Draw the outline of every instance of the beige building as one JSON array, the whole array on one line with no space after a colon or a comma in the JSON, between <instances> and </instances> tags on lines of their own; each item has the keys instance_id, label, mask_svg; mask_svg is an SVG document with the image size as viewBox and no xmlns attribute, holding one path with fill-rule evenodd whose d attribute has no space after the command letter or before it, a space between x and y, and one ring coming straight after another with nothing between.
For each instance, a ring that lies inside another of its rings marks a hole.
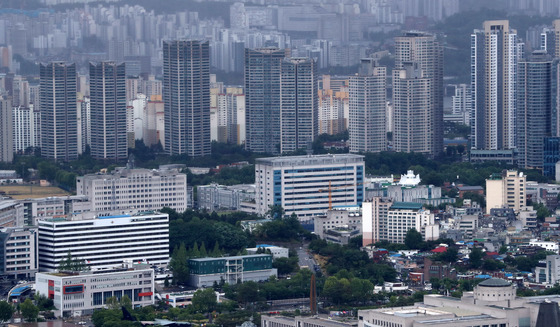
<instances>
[{"instance_id":1,"label":"beige building","mask_svg":"<svg viewBox=\"0 0 560 327\"><path fill-rule=\"evenodd\" d=\"M560 19L558 19L553 21L554 32L555 36L555 51L554 53L556 58L560 58Z\"/></svg>"},{"instance_id":2,"label":"beige building","mask_svg":"<svg viewBox=\"0 0 560 327\"><path fill-rule=\"evenodd\" d=\"M500 174L493 174L490 178L486 180L486 213L489 214L491 209L496 208L512 208L516 213L526 206L526 177L522 172L518 172L515 170L505 170Z\"/></svg>"},{"instance_id":3,"label":"beige building","mask_svg":"<svg viewBox=\"0 0 560 327\"><path fill-rule=\"evenodd\" d=\"M402 69L395 69L393 72L393 109L394 129L393 134L394 150L397 152L416 152L429 155L433 153L434 149L434 134L432 133L433 121L432 103L433 99L432 94L433 90L432 85L433 80L427 77L424 71L418 63L405 63Z\"/></svg>"}]
</instances>

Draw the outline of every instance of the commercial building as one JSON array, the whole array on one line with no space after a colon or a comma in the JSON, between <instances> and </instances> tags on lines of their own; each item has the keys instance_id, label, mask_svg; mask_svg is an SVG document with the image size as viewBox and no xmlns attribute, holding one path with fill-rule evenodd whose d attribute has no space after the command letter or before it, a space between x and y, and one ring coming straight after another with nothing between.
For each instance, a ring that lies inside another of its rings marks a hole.
<instances>
[{"instance_id":1,"label":"commercial building","mask_svg":"<svg viewBox=\"0 0 560 327\"><path fill-rule=\"evenodd\" d=\"M55 308L55 317L68 317L92 314L97 309L106 308L108 298L115 297L119 302L125 295L131 300L133 308L146 306L154 304L154 269L138 269L123 267L100 272L69 272L47 273L37 273L35 277L36 291L41 295L53 300Z\"/></svg>"},{"instance_id":2,"label":"commercial building","mask_svg":"<svg viewBox=\"0 0 560 327\"><path fill-rule=\"evenodd\" d=\"M26 279L33 278L38 270L37 227L12 227L10 228L0 228L0 274L14 280Z\"/></svg>"},{"instance_id":3,"label":"commercial building","mask_svg":"<svg viewBox=\"0 0 560 327\"><path fill-rule=\"evenodd\" d=\"M545 137L543 143L543 175L550 178L554 178L558 181L560 181L560 178L557 177L560 170L555 169L557 164L560 160L560 137Z\"/></svg>"},{"instance_id":4,"label":"commercial building","mask_svg":"<svg viewBox=\"0 0 560 327\"><path fill-rule=\"evenodd\" d=\"M539 50L532 53L527 60L522 60L518 63L516 127L516 146L518 153L518 165L522 168L542 169L544 162L543 150L545 137L556 136L556 125L558 121L556 117L556 97L554 87L558 82L557 70L558 62L544 52Z\"/></svg>"},{"instance_id":5,"label":"commercial building","mask_svg":"<svg viewBox=\"0 0 560 327\"><path fill-rule=\"evenodd\" d=\"M13 122L12 115L12 107L11 100L6 97L0 96L0 162L13 162L14 144Z\"/></svg>"},{"instance_id":6,"label":"commercial building","mask_svg":"<svg viewBox=\"0 0 560 327\"><path fill-rule=\"evenodd\" d=\"M356 75L350 77L349 86L349 122L350 152L356 153L363 152L378 152L385 151L387 147L386 114L387 99L386 94L386 67L380 67L374 59L362 59L359 71Z\"/></svg>"},{"instance_id":7,"label":"commercial building","mask_svg":"<svg viewBox=\"0 0 560 327\"><path fill-rule=\"evenodd\" d=\"M278 205L282 207L287 215L296 214L300 220L305 220L317 215L325 214L331 207L360 205L364 198L364 157L360 155L349 154L322 155L262 158L256 160L255 170L256 176L256 194L255 199L258 213L262 215L268 211L271 206Z\"/></svg>"},{"instance_id":8,"label":"commercial building","mask_svg":"<svg viewBox=\"0 0 560 327\"><path fill-rule=\"evenodd\" d=\"M263 244L259 244L254 248L248 248L246 249L248 254L257 254L258 250L265 251L267 252L264 254L271 254L273 258L273 259L282 258L288 258L289 256L289 249L287 248L271 245Z\"/></svg>"},{"instance_id":9,"label":"commercial building","mask_svg":"<svg viewBox=\"0 0 560 327\"><path fill-rule=\"evenodd\" d=\"M51 62L50 64L40 64L40 102L41 124L41 156L50 159L65 161L75 160L78 156L77 111L77 86L76 65L62 62Z\"/></svg>"},{"instance_id":10,"label":"commercial building","mask_svg":"<svg viewBox=\"0 0 560 327\"><path fill-rule=\"evenodd\" d=\"M91 204L88 197L83 195L77 195L75 196L66 196L56 197L38 198L19 200L18 202L23 205L23 219L25 225L36 225L36 219L58 217L76 213L80 213L88 211L91 211Z\"/></svg>"},{"instance_id":11,"label":"commercial building","mask_svg":"<svg viewBox=\"0 0 560 327\"><path fill-rule=\"evenodd\" d=\"M190 277L189 281L192 287L210 287L215 283L224 282L230 284L235 284L239 282L254 281L264 281L268 280L270 276L277 276L277 269L272 268L272 255L268 254L257 254L253 255L237 256L214 258L208 258L188 259Z\"/></svg>"},{"instance_id":12,"label":"commercial building","mask_svg":"<svg viewBox=\"0 0 560 327\"><path fill-rule=\"evenodd\" d=\"M490 178L486 180L486 213L490 215L490 210L494 208L512 208L516 213L526 206L526 177L522 172L518 172L514 170L505 170L500 174L493 174Z\"/></svg>"},{"instance_id":13,"label":"commercial building","mask_svg":"<svg viewBox=\"0 0 560 327\"><path fill-rule=\"evenodd\" d=\"M226 186L215 184L210 185L198 186L197 190L198 208L212 211L223 210L240 210L242 202L255 201L255 185L240 185Z\"/></svg>"},{"instance_id":14,"label":"commercial building","mask_svg":"<svg viewBox=\"0 0 560 327\"><path fill-rule=\"evenodd\" d=\"M263 48L259 49L245 49L245 76L246 112L246 148L251 151L261 153L271 153L276 154L280 153L281 127L281 87L282 61L289 55L289 50L276 48Z\"/></svg>"},{"instance_id":15,"label":"commercial building","mask_svg":"<svg viewBox=\"0 0 560 327\"><path fill-rule=\"evenodd\" d=\"M185 211L188 207L187 180L186 174L180 172L181 167L169 166L161 166L159 170L137 169L122 167L116 168L113 172L105 174L92 174L78 177L76 181L76 194L87 196L91 204L91 211L140 210L158 210L164 207L168 207L180 212Z\"/></svg>"},{"instance_id":16,"label":"commercial building","mask_svg":"<svg viewBox=\"0 0 560 327\"><path fill-rule=\"evenodd\" d=\"M45 219L38 221L39 239L39 265L41 271L54 271L58 268L60 261L66 258L69 252L74 260L84 260L92 270L99 270L109 268L127 262L146 262L157 265L166 265L169 260L169 218L167 214L146 212L133 215L92 216L95 213L84 213L64 218Z\"/></svg>"},{"instance_id":17,"label":"commercial building","mask_svg":"<svg viewBox=\"0 0 560 327\"><path fill-rule=\"evenodd\" d=\"M433 111L433 106L434 97L432 93L435 89L432 87L433 79L427 76L426 73L418 63L407 62L402 64L402 68L393 70L393 118L394 122L393 139L393 146L395 151L400 152L416 152L429 155L433 155L435 149L434 144L434 139L435 133L433 120L434 116Z\"/></svg>"},{"instance_id":18,"label":"commercial building","mask_svg":"<svg viewBox=\"0 0 560 327\"><path fill-rule=\"evenodd\" d=\"M127 158L128 154L127 127L126 122L127 115L125 63L106 62L90 63L89 67L90 71L90 89L91 141L91 154L93 158L116 160Z\"/></svg>"},{"instance_id":19,"label":"commercial building","mask_svg":"<svg viewBox=\"0 0 560 327\"><path fill-rule=\"evenodd\" d=\"M413 228L422 234L425 240L434 240L439 238L439 225L435 223L434 214L429 211L422 208L422 204L418 203L404 202L395 202L385 198L375 197L370 201L362 203L362 219L363 245L366 246L384 240L394 243L404 243L405 236L409 230Z\"/></svg>"},{"instance_id":20,"label":"commercial building","mask_svg":"<svg viewBox=\"0 0 560 327\"><path fill-rule=\"evenodd\" d=\"M0 228L5 227L16 227L23 226L24 222L24 214L23 205L17 201L11 200L4 200L0 198Z\"/></svg>"},{"instance_id":21,"label":"commercial building","mask_svg":"<svg viewBox=\"0 0 560 327\"><path fill-rule=\"evenodd\" d=\"M264 327L356 327L358 323L350 321L339 321L331 319L327 319L316 316L302 317L304 316L288 317L279 315L277 316L273 316L261 315L261 326Z\"/></svg>"},{"instance_id":22,"label":"commercial building","mask_svg":"<svg viewBox=\"0 0 560 327\"><path fill-rule=\"evenodd\" d=\"M299 149L305 149L313 142L318 134L318 85L317 64L315 60L308 58L285 58L281 64L281 132L280 153L286 153L293 152ZM265 129L271 122L265 121Z\"/></svg>"},{"instance_id":23,"label":"commercial building","mask_svg":"<svg viewBox=\"0 0 560 327\"><path fill-rule=\"evenodd\" d=\"M543 305L552 302L555 307L560 300L559 295L528 297L516 297L516 288L505 280L492 278L479 283L472 292L465 292L461 299L434 294L425 295L423 303L419 303L413 306L394 308L389 308L366 310L358 310L359 327L400 326L404 327L423 326L429 327L442 326L456 327L477 326L494 326L498 327L517 326L537 326L538 317L551 308L542 309Z\"/></svg>"},{"instance_id":24,"label":"commercial building","mask_svg":"<svg viewBox=\"0 0 560 327\"><path fill-rule=\"evenodd\" d=\"M394 76L398 76L399 84L403 82L402 70L407 70L410 64L417 66L418 71L422 71L422 77L415 75L415 77L429 80L415 83L407 79L412 77L406 76L407 87L401 86L399 94L394 97L399 100L399 105L401 112L405 106L412 112L419 110L418 117L411 116L414 122L412 126L415 131L420 131L418 124L428 127L420 134L411 134L415 138L424 138L424 134L428 140L429 154L433 156L443 152L443 48L434 35L422 32L412 31L395 38L395 69ZM422 102L414 105L404 106L403 99L413 100ZM397 119L395 125L394 138L397 132L404 133L402 122L397 130ZM412 151L419 152L412 148L408 150L401 146L400 150L394 150L408 152ZM428 89L426 90L413 90L413 86ZM424 103L424 99L421 94L429 98L428 103ZM397 106L395 100L395 120L397 117ZM394 93L396 90L394 77Z\"/></svg>"},{"instance_id":25,"label":"commercial building","mask_svg":"<svg viewBox=\"0 0 560 327\"><path fill-rule=\"evenodd\" d=\"M511 29L507 20L500 20L496 21L484 21L482 30L475 30L471 37L471 91L473 107L471 121L471 146L476 149L489 150L507 150L515 147L515 126L517 63L519 58L522 54L516 31Z\"/></svg>"},{"instance_id":26,"label":"commercial building","mask_svg":"<svg viewBox=\"0 0 560 327\"><path fill-rule=\"evenodd\" d=\"M165 104L165 150L170 155L185 154L192 157L209 155L211 151L210 128L210 65L209 42L190 40L188 41L164 41L163 46L163 100Z\"/></svg>"},{"instance_id":27,"label":"commercial building","mask_svg":"<svg viewBox=\"0 0 560 327\"><path fill-rule=\"evenodd\" d=\"M346 208L336 208L327 211L325 215L317 216L314 217L314 232L320 239L328 239L328 231L337 229L342 232L344 229L350 232L355 231L361 234L362 224L361 208L357 207L348 207Z\"/></svg>"}]
</instances>

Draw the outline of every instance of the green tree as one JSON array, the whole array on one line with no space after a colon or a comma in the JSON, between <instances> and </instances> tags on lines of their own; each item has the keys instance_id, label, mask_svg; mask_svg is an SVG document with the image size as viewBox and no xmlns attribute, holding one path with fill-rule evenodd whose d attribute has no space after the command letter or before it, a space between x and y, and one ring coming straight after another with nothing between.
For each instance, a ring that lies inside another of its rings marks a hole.
<instances>
[{"instance_id":1,"label":"green tree","mask_svg":"<svg viewBox=\"0 0 560 327\"><path fill-rule=\"evenodd\" d=\"M208 288L201 290L197 290L193 296L192 304L196 310L206 313L214 311L217 306L216 294L213 288Z\"/></svg>"},{"instance_id":2,"label":"green tree","mask_svg":"<svg viewBox=\"0 0 560 327\"><path fill-rule=\"evenodd\" d=\"M237 301L245 304L245 306L249 303L255 302L259 300L258 285L257 283L252 281L247 281L249 282L245 282L238 286L237 291Z\"/></svg>"},{"instance_id":3,"label":"green tree","mask_svg":"<svg viewBox=\"0 0 560 327\"><path fill-rule=\"evenodd\" d=\"M482 259L484 255L482 249L478 247L473 247L470 254L469 255L469 260L471 267L475 268L479 268L482 264Z\"/></svg>"},{"instance_id":4,"label":"green tree","mask_svg":"<svg viewBox=\"0 0 560 327\"><path fill-rule=\"evenodd\" d=\"M214 257L218 257L222 256L222 254L219 246L219 242L216 240L215 244L210 256Z\"/></svg>"},{"instance_id":5,"label":"green tree","mask_svg":"<svg viewBox=\"0 0 560 327\"><path fill-rule=\"evenodd\" d=\"M267 213L272 219L281 219L283 218L285 213L283 207L279 205L272 205Z\"/></svg>"},{"instance_id":6,"label":"green tree","mask_svg":"<svg viewBox=\"0 0 560 327\"><path fill-rule=\"evenodd\" d=\"M0 324L3 324L7 322L12 318L14 311L14 309L12 305L5 301L0 301Z\"/></svg>"},{"instance_id":7,"label":"green tree","mask_svg":"<svg viewBox=\"0 0 560 327\"><path fill-rule=\"evenodd\" d=\"M278 269L278 274L281 275L285 275L297 270L298 266L298 259L297 257L294 257L290 258L278 258L274 260L272 265L274 269L275 268Z\"/></svg>"},{"instance_id":8,"label":"green tree","mask_svg":"<svg viewBox=\"0 0 560 327\"><path fill-rule=\"evenodd\" d=\"M183 242L179 247L174 249L170 263L169 263L173 273L173 280L174 284L185 285L188 281L189 276L188 265L188 260L186 248Z\"/></svg>"},{"instance_id":9,"label":"green tree","mask_svg":"<svg viewBox=\"0 0 560 327\"><path fill-rule=\"evenodd\" d=\"M38 307L34 305L31 299L27 298L24 302L20 304L20 310L22 315L24 319L30 322L36 321L37 317L38 317L39 309Z\"/></svg>"},{"instance_id":10,"label":"green tree","mask_svg":"<svg viewBox=\"0 0 560 327\"><path fill-rule=\"evenodd\" d=\"M70 251L68 251L66 258L61 260L59 263L58 270L61 271L77 271L77 272L89 270L89 268L86 263L85 260L81 259L73 258L73 257Z\"/></svg>"},{"instance_id":11,"label":"green tree","mask_svg":"<svg viewBox=\"0 0 560 327\"><path fill-rule=\"evenodd\" d=\"M405 237L405 245L410 249L418 249L422 246L423 240L422 234L415 229L416 228L412 228L407 231L407 233Z\"/></svg>"}]
</instances>

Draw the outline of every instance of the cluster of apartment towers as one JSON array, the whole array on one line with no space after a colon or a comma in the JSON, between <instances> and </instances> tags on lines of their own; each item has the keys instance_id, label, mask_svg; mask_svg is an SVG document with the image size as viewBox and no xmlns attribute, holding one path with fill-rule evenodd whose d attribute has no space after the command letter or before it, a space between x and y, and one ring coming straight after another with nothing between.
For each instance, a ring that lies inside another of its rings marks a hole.
<instances>
[{"instance_id":1,"label":"cluster of apartment towers","mask_svg":"<svg viewBox=\"0 0 560 327\"><path fill-rule=\"evenodd\" d=\"M541 48L526 57L525 47L507 21L485 21L482 30L475 30L471 37L471 70L470 105L472 134L471 148L487 150L518 149L520 166L542 168L543 138L560 136L560 112L558 104L558 59L560 55L560 20L555 21L552 29L543 32ZM436 36L422 32L407 32L395 39L395 67L392 73L392 102L387 100L387 67L380 66L375 58L362 59L358 72L348 78L349 104L348 124L351 152L378 152L388 150L387 130L389 120L392 127L392 150L399 152L417 152L435 156L443 151L443 48ZM250 151L275 154L288 153L309 147L319 133L319 76L314 59L290 57L290 49L261 48L245 50L245 147ZM211 153L210 101L210 54L208 42L193 40L163 42L164 149L169 154L185 154L189 156L203 156ZM78 158L77 78L76 65L63 62L51 62L40 67L41 156L66 161ZM90 64L91 134L90 144L92 157L102 159L126 159L128 146L127 125L126 77L124 63L101 62ZM0 100L2 111L11 111L9 99ZM9 123L12 119L1 119Z\"/></svg>"}]
</instances>

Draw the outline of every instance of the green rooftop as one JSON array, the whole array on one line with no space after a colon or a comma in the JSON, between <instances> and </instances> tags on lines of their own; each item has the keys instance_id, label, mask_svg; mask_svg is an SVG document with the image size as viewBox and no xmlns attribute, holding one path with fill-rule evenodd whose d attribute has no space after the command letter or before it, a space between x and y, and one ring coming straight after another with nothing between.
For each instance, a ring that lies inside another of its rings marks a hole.
<instances>
[{"instance_id":1,"label":"green rooftop","mask_svg":"<svg viewBox=\"0 0 560 327\"><path fill-rule=\"evenodd\" d=\"M410 202L395 202L391 207L391 209L410 210L418 210L422 209L422 203Z\"/></svg>"}]
</instances>

